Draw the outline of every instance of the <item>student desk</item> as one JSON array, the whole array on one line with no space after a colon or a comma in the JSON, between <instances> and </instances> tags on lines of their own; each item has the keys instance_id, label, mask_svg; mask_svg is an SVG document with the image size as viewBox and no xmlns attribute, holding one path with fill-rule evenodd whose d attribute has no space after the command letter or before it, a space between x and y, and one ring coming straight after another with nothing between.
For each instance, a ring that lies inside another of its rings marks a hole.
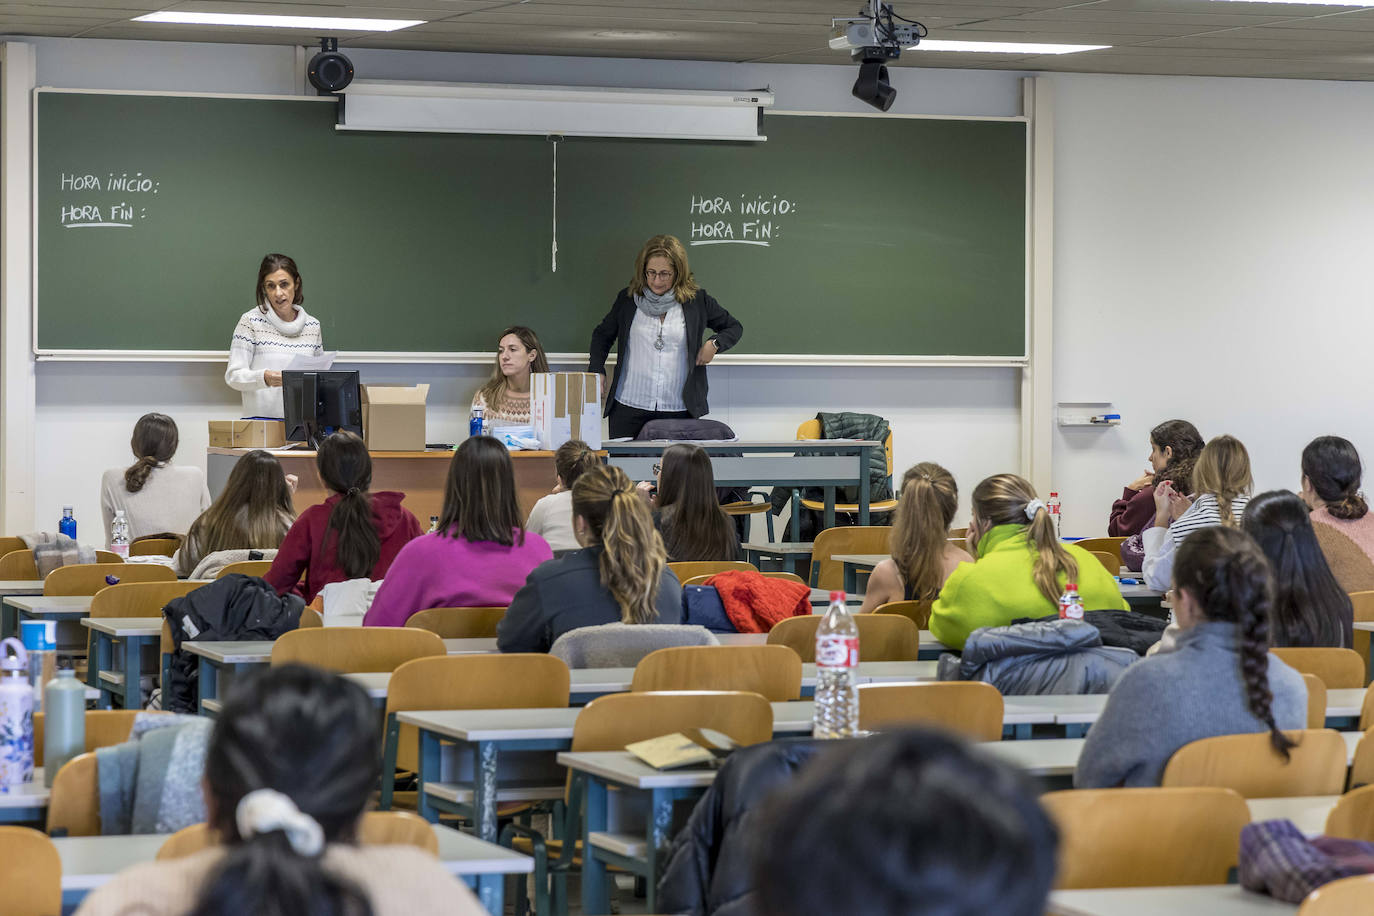
<instances>
[{"instance_id":1,"label":"student desk","mask_svg":"<svg viewBox=\"0 0 1374 916\"><path fill-rule=\"evenodd\" d=\"M813 546L812 542L751 542L740 544L746 560L762 571L769 560L776 561L783 569L794 573L809 581L809 567Z\"/></svg>"},{"instance_id":2,"label":"student desk","mask_svg":"<svg viewBox=\"0 0 1374 916\"><path fill-rule=\"evenodd\" d=\"M48 598L43 595L43 580L11 580L0 582L0 634L0 638L19 635L19 620L21 616L34 616L35 598L58 603L43 605L49 608L82 607L81 613L63 614L56 610L51 613L54 618L81 616L89 611L90 597Z\"/></svg>"},{"instance_id":3,"label":"student desk","mask_svg":"<svg viewBox=\"0 0 1374 916\"><path fill-rule=\"evenodd\" d=\"M1277 916L1297 913L1299 907L1244 889L1237 885L1212 885L1188 887L1159 887L1061 890L1052 892L1048 911L1055 916L1155 916L1166 913L1189 914L1205 914L1209 916Z\"/></svg>"},{"instance_id":4,"label":"student desk","mask_svg":"<svg viewBox=\"0 0 1374 916\"><path fill-rule=\"evenodd\" d=\"M71 837L53 839L61 860L63 904L64 909L77 906L87 894L114 878L118 873L136 865L154 861L157 852L170 835L123 835L119 836ZM534 860L526 856L444 826L433 825L439 846L438 859L446 869L476 891L483 906L495 916L503 914L504 876L532 873Z\"/></svg>"},{"instance_id":5,"label":"student desk","mask_svg":"<svg viewBox=\"0 0 1374 916\"><path fill-rule=\"evenodd\" d=\"M141 692L139 686L142 674L142 658L145 646L159 646L163 617L133 618L86 618L80 622L92 632L94 652L88 663L88 684L99 691L98 709L110 709L115 696L119 698L121 709L141 709Z\"/></svg>"},{"instance_id":6,"label":"student desk","mask_svg":"<svg viewBox=\"0 0 1374 916\"><path fill-rule=\"evenodd\" d=\"M50 797L50 788L44 786L44 767L34 767L32 782L0 790L0 823L36 824L41 825L45 820Z\"/></svg>"}]
</instances>

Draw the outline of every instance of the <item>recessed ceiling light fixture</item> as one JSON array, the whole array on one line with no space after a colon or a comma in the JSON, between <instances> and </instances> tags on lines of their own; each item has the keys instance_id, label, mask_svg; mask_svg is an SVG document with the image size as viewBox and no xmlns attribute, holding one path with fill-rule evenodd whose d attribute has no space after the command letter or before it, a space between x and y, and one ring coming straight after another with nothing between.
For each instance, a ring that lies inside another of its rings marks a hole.
<instances>
[{"instance_id":1,"label":"recessed ceiling light fixture","mask_svg":"<svg viewBox=\"0 0 1374 916\"><path fill-rule=\"evenodd\" d=\"M1350 2L1350 0L1243 0L1243 2L1274 3L1282 3L1288 5L1316 5L1350 7L1374 7L1374 2Z\"/></svg>"},{"instance_id":2,"label":"recessed ceiling light fixture","mask_svg":"<svg viewBox=\"0 0 1374 916\"><path fill-rule=\"evenodd\" d=\"M424 24L425 20L353 18L252 14L239 14L163 11L136 17L131 21L170 24L225 26L331 31L366 31L389 32Z\"/></svg>"},{"instance_id":3,"label":"recessed ceiling light fixture","mask_svg":"<svg viewBox=\"0 0 1374 916\"><path fill-rule=\"evenodd\" d=\"M1070 44L1032 43L930 39L923 39L917 44L905 49L911 51L976 52L1011 54L1063 54L1105 49L1112 46Z\"/></svg>"}]
</instances>

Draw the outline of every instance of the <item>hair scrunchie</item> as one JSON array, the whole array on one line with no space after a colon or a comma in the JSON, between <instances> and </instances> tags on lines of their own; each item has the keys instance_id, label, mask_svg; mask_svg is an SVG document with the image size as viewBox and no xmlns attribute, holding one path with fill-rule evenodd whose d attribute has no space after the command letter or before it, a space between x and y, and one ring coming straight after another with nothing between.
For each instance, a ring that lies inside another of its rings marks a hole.
<instances>
[{"instance_id":1,"label":"hair scrunchie","mask_svg":"<svg viewBox=\"0 0 1374 916\"><path fill-rule=\"evenodd\" d=\"M347 492L348 495L353 496L359 495L361 492L360 488L356 487L350 487Z\"/></svg>"},{"instance_id":2,"label":"hair scrunchie","mask_svg":"<svg viewBox=\"0 0 1374 916\"><path fill-rule=\"evenodd\" d=\"M318 822L312 817L300 811L289 796L271 789L260 789L249 793L240 800L236 809L236 822L240 836L245 839L279 830L283 832L293 850L300 856L317 857L324 849L324 833Z\"/></svg>"},{"instance_id":3,"label":"hair scrunchie","mask_svg":"<svg viewBox=\"0 0 1374 916\"><path fill-rule=\"evenodd\" d=\"M1041 500L1037 498L1027 503L1024 511L1028 521L1033 522L1039 512L1047 508L1045 503Z\"/></svg>"}]
</instances>

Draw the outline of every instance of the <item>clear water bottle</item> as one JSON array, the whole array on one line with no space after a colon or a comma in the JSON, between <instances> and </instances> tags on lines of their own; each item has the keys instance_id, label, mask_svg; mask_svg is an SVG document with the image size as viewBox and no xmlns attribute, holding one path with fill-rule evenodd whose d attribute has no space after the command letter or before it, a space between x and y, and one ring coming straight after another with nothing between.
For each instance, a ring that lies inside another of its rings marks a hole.
<instances>
[{"instance_id":1,"label":"clear water bottle","mask_svg":"<svg viewBox=\"0 0 1374 916\"><path fill-rule=\"evenodd\" d=\"M1049 513L1054 524L1056 537L1062 538L1062 510L1061 501L1057 492L1051 492L1047 501L1046 506Z\"/></svg>"},{"instance_id":2,"label":"clear water bottle","mask_svg":"<svg viewBox=\"0 0 1374 916\"><path fill-rule=\"evenodd\" d=\"M439 529L439 516L430 516L430 526L428 529L428 533L436 533Z\"/></svg>"},{"instance_id":3,"label":"clear water bottle","mask_svg":"<svg viewBox=\"0 0 1374 916\"><path fill-rule=\"evenodd\" d=\"M45 714L44 771L44 784L51 787L55 775L67 762L85 752L85 685L77 680L73 668L63 668L47 683L44 693Z\"/></svg>"},{"instance_id":4,"label":"clear water bottle","mask_svg":"<svg viewBox=\"0 0 1374 916\"><path fill-rule=\"evenodd\" d=\"M33 757L33 692L29 683L27 654L19 639L11 637L0 641L0 704L0 787L10 787L32 782L34 762Z\"/></svg>"},{"instance_id":5,"label":"clear water bottle","mask_svg":"<svg viewBox=\"0 0 1374 916\"><path fill-rule=\"evenodd\" d=\"M484 408L479 406L473 406L471 413L469 428L469 435L473 437L483 435L484 429Z\"/></svg>"},{"instance_id":6,"label":"clear water bottle","mask_svg":"<svg viewBox=\"0 0 1374 916\"><path fill-rule=\"evenodd\" d=\"M112 525L109 546L109 551L118 555L123 560L127 560L129 555L130 533L129 526L123 510L116 510Z\"/></svg>"},{"instance_id":7,"label":"clear water bottle","mask_svg":"<svg viewBox=\"0 0 1374 916\"><path fill-rule=\"evenodd\" d=\"M1066 619L1084 620L1084 606L1076 583L1068 582L1058 601L1059 618Z\"/></svg>"},{"instance_id":8,"label":"clear water bottle","mask_svg":"<svg viewBox=\"0 0 1374 916\"><path fill-rule=\"evenodd\" d=\"M63 516L59 522L58 529L59 533L75 540L77 536L77 524L74 518L72 506L63 506Z\"/></svg>"},{"instance_id":9,"label":"clear water bottle","mask_svg":"<svg viewBox=\"0 0 1374 916\"><path fill-rule=\"evenodd\" d=\"M829 608L817 629L815 654L817 669L817 683L815 689L813 738L841 738L854 736L858 731L859 707L856 678L859 655L859 641L858 628L847 607L844 591L831 591Z\"/></svg>"}]
</instances>

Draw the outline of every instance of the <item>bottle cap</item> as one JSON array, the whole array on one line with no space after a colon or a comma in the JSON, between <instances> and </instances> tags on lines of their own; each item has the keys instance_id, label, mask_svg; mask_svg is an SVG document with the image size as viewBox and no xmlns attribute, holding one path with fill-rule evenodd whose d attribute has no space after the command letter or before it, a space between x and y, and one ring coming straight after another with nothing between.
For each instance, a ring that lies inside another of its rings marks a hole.
<instances>
[{"instance_id":1,"label":"bottle cap","mask_svg":"<svg viewBox=\"0 0 1374 916\"><path fill-rule=\"evenodd\" d=\"M121 509L117 509L115 512L115 517L120 518L125 516L125 510Z\"/></svg>"},{"instance_id":2,"label":"bottle cap","mask_svg":"<svg viewBox=\"0 0 1374 916\"><path fill-rule=\"evenodd\" d=\"M20 622L21 635L23 644L27 651L51 651L56 649L55 636L56 620L25 620Z\"/></svg>"},{"instance_id":3,"label":"bottle cap","mask_svg":"<svg viewBox=\"0 0 1374 916\"><path fill-rule=\"evenodd\" d=\"M842 590L832 590L829 597L831 602L838 601L844 603L847 594Z\"/></svg>"},{"instance_id":4,"label":"bottle cap","mask_svg":"<svg viewBox=\"0 0 1374 916\"><path fill-rule=\"evenodd\" d=\"M73 512L73 506L71 505L63 505L63 512Z\"/></svg>"}]
</instances>

